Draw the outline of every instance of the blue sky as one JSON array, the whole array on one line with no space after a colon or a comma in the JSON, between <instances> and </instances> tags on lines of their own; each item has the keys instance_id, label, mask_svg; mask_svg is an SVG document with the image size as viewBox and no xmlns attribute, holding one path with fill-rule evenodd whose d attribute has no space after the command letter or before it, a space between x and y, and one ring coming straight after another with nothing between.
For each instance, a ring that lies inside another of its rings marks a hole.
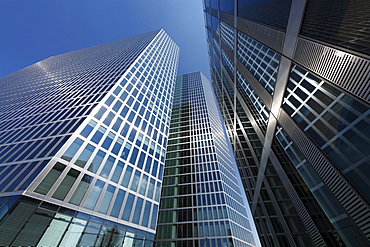
<instances>
[{"instance_id":1,"label":"blue sky","mask_svg":"<svg viewBox=\"0 0 370 247\"><path fill-rule=\"evenodd\" d=\"M180 47L180 60L178 74L200 71L209 79L209 71L202 4L202 0L0 0L0 77L2 77L48 57L72 51L163 28Z\"/></svg>"}]
</instances>

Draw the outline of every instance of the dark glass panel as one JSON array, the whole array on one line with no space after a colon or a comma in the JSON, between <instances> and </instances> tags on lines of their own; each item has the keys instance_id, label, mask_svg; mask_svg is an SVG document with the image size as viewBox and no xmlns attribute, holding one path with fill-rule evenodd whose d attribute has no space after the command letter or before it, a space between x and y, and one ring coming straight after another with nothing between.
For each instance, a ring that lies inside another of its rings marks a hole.
<instances>
[{"instance_id":1,"label":"dark glass panel","mask_svg":"<svg viewBox=\"0 0 370 247\"><path fill-rule=\"evenodd\" d=\"M309 37L350 49L367 54L370 54L370 24L369 20L370 14L370 1L358 0L345 0L341 1L333 0L309 0L301 32L301 34Z\"/></svg>"},{"instance_id":2,"label":"dark glass panel","mask_svg":"<svg viewBox=\"0 0 370 247\"><path fill-rule=\"evenodd\" d=\"M249 20L253 21L276 28L277 28L285 31L289 15L291 0L238 0L238 17Z\"/></svg>"},{"instance_id":3,"label":"dark glass panel","mask_svg":"<svg viewBox=\"0 0 370 247\"><path fill-rule=\"evenodd\" d=\"M219 0L220 9L221 11L229 13L233 15L234 13L234 1L226 0Z\"/></svg>"},{"instance_id":4,"label":"dark glass panel","mask_svg":"<svg viewBox=\"0 0 370 247\"><path fill-rule=\"evenodd\" d=\"M37 176L38 176L41 171L45 166L48 162L48 160L44 161L43 161L30 176L20 187L18 190L22 190L26 189L29 185L36 177ZM35 163L31 164L31 167L33 164Z\"/></svg>"},{"instance_id":5,"label":"dark glass panel","mask_svg":"<svg viewBox=\"0 0 370 247\"><path fill-rule=\"evenodd\" d=\"M66 166L60 163L56 163L54 166L45 177L39 185L35 190L35 192L45 195L47 194L47 193L54 184L59 177Z\"/></svg>"},{"instance_id":6,"label":"dark glass panel","mask_svg":"<svg viewBox=\"0 0 370 247\"><path fill-rule=\"evenodd\" d=\"M210 0L211 4L211 7L215 9L218 9L218 0Z\"/></svg>"},{"instance_id":7,"label":"dark glass panel","mask_svg":"<svg viewBox=\"0 0 370 247\"><path fill-rule=\"evenodd\" d=\"M81 203L82 199L83 198L93 179L93 178L87 175L84 175L81 181L77 187L77 188L73 194L70 201L69 202L73 204L79 205Z\"/></svg>"},{"instance_id":8,"label":"dark glass panel","mask_svg":"<svg viewBox=\"0 0 370 247\"><path fill-rule=\"evenodd\" d=\"M75 169L71 169L58 187L54 193L52 197L57 198L55 199L63 200L67 194L77 178L80 173L76 170Z\"/></svg>"}]
</instances>

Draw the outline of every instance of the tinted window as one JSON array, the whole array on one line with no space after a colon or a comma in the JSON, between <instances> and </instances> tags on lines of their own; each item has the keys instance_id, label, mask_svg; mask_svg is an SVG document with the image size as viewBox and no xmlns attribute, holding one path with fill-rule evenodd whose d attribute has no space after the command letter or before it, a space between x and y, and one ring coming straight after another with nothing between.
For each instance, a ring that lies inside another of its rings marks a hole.
<instances>
[{"instance_id":1,"label":"tinted window","mask_svg":"<svg viewBox=\"0 0 370 247\"><path fill-rule=\"evenodd\" d=\"M283 30L287 29L286 28L287 22L289 15L291 0L238 0L238 17L258 22L262 24L266 25Z\"/></svg>"},{"instance_id":2,"label":"tinted window","mask_svg":"<svg viewBox=\"0 0 370 247\"><path fill-rule=\"evenodd\" d=\"M370 26L369 17L370 1L356 0L347 1L325 0L309 0L302 28L301 34L309 37L327 42L368 54L370 54Z\"/></svg>"}]
</instances>

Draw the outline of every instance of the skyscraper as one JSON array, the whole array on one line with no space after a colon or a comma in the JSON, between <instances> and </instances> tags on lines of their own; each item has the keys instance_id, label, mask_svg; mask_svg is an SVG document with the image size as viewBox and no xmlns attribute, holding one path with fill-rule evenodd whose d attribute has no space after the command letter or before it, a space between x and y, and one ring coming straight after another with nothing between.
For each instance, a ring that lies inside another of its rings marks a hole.
<instances>
[{"instance_id":1,"label":"skyscraper","mask_svg":"<svg viewBox=\"0 0 370 247\"><path fill-rule=\"evenodd\" d=\"M175 78L177 71L179 49L164 31L160 30L52 57L37 63L0 79L0 116L0 246L151 246L154 238L165 155Z\"/></svg>"},{"instance_id":2,"label":"skyscraper","mask_svg":"<svg viewBox=\"0 0 370 247\"><path fill-rule=\"evenodd\" d=\"M351 1L313 0L304 1L278 0L260 1L204 0L204 7L212 80L232 145L254 220L263 246L370 246L369 164L370 146L369 90L370 64L369 2L355 0Z\"/></svg>"},{"instance_id":3,"label":"skyscraper","mask_svg":"<svg viewBox=\"0 0 370 247\"><path fill-rule=\"evenodd\" d=\"M155 247L209 246L218 247L225 246L255 246L254 240L242 196L235 164L231 149L211 85L207 79L199 72L196 72L177 76L169 134L158 223Z\"/></svg>"}]
</instances>

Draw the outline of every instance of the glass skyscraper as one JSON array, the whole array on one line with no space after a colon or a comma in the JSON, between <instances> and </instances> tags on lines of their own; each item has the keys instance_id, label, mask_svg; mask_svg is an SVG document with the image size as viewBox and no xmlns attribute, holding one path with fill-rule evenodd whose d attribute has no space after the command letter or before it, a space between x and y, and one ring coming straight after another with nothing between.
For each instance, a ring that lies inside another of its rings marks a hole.
<instances>
[{"instance_id":1,"label":"glass skyscraper","mask_svg":"<svg viewBox=\"0 0 370 247\"><path fill-rule=\"evenodd\" d=\"M369 94L370 64L369 2L356 0L343 1L325 0L305 0L301 1L279 0L257 1L237 0L204 0L204 8L212 81L233 148L236 160L256 226L263 246L369 246L370 232L370 172L369 168L370 142Z\"/></svg>"},{"instance_id":2,"label":"glass skyscraper","mask_svg":"<svg viewBox=\"0 0 370 247\"><path fill-rule=\"evenodd\" d=\"M176 82L165 166L155 247L170 247L205 246L220 247L233 246L238 247L255 245L245 206L238 181L240 180L230 146L213 91L210 82L199 72L195 72L178 76Z\"/></svg>"},{"instance_id":3,"label":"glass skyscraper","mask_svg":"<svg viewBox=\"0 0 370 247\"><path fill-rule=\"evenodd\" d=\"M177 46L164 31L160 30L48 58L0 79L0 223L0 246L152 246L155 233L166 148L179 50Z\"/></svg>"}]
</instances>

